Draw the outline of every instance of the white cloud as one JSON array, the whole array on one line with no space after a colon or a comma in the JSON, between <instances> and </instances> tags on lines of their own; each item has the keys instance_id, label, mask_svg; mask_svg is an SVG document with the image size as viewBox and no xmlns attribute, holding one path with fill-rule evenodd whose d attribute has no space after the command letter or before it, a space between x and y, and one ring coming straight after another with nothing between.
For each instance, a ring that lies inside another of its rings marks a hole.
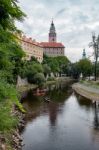
<instances>
[{"instance_id":1,"label":"white cloud","mask_svg":"<svg viewBox=\"0 0 99 150\"><path fill-rule=\"evenodd\" d=\"M99 17L98 12L99 8L99 4L98 0L50 0L51 1L45 0L36 0L38 1L32 0L18 0L20 1L20 5L23 11L27 14L27 18L25 20L22 24L18 23L16 23L18 27L24 31L27 35L37 39L39 41L47 41L48 39L48 35L51 19L52 18L54 18L56 29L58 36L58 40L63 42L66 47L66 54L71 60L75 60L80 59L82 55L82 51L85 46L88 50L88 54L90 52L89 48L87 48L89 43L91 40L91 33L95 30L98 34L99 26Z\"/></svg>"}]
</instances>

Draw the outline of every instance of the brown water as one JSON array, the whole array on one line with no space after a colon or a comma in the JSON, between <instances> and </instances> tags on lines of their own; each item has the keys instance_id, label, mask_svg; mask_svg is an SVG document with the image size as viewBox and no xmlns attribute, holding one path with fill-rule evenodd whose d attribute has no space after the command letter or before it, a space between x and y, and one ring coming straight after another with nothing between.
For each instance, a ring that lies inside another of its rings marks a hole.
<instances>
[{"instance_id":1,"label":"brown water","mask_svg":"<svg viewBox=\"0 0 99 150\"><path fill-rule=\"evenodd\" d=\"M33 96L33 91L30 91L24 99L23 97L23 103L28 112L26 116L26 125L24 130L22 133L23 141L24 147L23 145L23 150L99 150L99 109L94 107L91 101L84 98L74 93L71 88L66 86L65 84L60 84L62 85L52 85L46 88L50 91L48 91L45 96L50 97L51 101L50 103L44 102L43 96Z\"/></svg>"}]
</instances>

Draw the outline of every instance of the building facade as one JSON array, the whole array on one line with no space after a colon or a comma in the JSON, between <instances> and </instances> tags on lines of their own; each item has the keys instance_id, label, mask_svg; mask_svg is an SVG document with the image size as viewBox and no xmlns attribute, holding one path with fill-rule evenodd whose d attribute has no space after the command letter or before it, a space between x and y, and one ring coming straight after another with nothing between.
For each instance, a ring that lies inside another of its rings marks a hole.
<instances>
[{"instance_id":1,"label":"building facade","mask_svg":"<svg viewBox=\"0 0 99 150\"><path fill-rule=\"evenodd\" d=\"M43 47L44 54L46 54L48 56L53 57L60 56L64 56L65 47L62 43L58 42L57 41L57 36L55 26L53 22L54 21L52 21L49 32L49 36L48 37L49 41L47 42L42 42L41 44Z\"/></svg>"},{"instance_id":2,"label":"building facade","mask_svg":"<svg viewBox=\"0 0 99 150\"><path fill-rule=\"evenodd\" d=\"M22 48L26 55L25 59L26 57L26 60L30 60L32 58L30 57L34 57L41 63L43 60L43 49L42 45L34 40L31 39L33 38L27 38L26 36L22 36L20 39L20 44Z\"/></svg>"}]
</instances>

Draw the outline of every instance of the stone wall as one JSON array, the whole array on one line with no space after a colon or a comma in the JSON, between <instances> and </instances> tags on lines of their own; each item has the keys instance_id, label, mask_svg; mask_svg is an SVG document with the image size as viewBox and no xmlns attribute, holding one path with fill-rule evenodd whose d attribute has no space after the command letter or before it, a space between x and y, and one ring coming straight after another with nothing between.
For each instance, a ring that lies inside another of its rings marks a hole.
<instances>
[{"instance_id":1,"label":"stone wall","mask_svg":"<svg viewBox=\"0 0 99 150\"><path fill-rule=\"evenodd\" d=\"M24 86L28 84L27 78L22 79L20 76L18 76L17 81L17 87L22 86Z\"/></svg>"}]
</instances>

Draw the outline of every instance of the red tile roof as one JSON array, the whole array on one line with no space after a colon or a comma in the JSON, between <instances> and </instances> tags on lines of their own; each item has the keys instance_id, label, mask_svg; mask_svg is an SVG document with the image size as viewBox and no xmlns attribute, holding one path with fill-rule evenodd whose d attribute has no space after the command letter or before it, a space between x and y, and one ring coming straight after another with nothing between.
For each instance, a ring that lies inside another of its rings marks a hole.
<instances>
[{"instance_id":1,"label":"red tile roof","mask_svg":"<svg viewBox=\"0 0 99 150\"><path fill-rule=\"evenodd\" d=\"M37 40L32 40L31 36L30 38L25 37L27 36L22 36L20 39L21 41L34 45L41 47L44 47L38 42L35 41Z\"/></svg>"},{"instance_id":2,"label":"red tile roof","mask_svg":"<svg viewBox=\"0 0 99 150\"><path fill-rule=\"evenodd\" d=\"M40 44L45 48L54 48L52 47L56 48L60 47L58 48L64 48L65 47L62 43L54 42L41 42Z\"/></svg>"}]
</instances>

